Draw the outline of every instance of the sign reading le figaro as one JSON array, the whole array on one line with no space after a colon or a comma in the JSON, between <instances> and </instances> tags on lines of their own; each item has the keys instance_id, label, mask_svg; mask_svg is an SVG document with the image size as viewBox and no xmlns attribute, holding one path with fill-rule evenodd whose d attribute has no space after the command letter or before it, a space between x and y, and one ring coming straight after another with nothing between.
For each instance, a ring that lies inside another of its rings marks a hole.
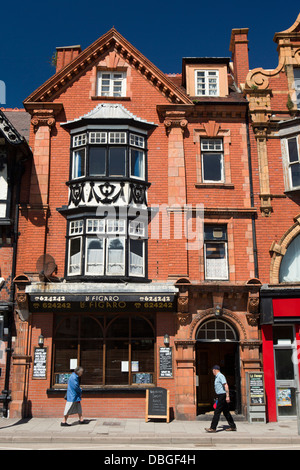
<instances>
[{"instance_id":1,"label":"sign reading le figaro","mask_svg":"<svg viewBox=\"0 0 300 470\"><path fill-rule=\"evenodd\" d=\"M139 311L143 312L148 311L173 311L176 307L174 294L163 294L159 295L137 294L132 293L128 294L104 294L82 295L78 294L68 295L35 295L33 294L29 296L29 308L31 312L69 312L73 311L86 312L99 312L110 311L114 312L127 311Z\"/></svg>"}]
</instances>

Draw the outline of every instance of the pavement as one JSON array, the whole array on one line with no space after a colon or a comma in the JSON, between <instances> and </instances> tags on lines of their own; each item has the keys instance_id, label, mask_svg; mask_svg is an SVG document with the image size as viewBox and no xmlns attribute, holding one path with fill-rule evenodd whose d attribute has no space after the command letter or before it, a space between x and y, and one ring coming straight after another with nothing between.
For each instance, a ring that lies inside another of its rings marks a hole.
<instances>
[{"instance_id":1,"label":"pavement","mask_svg":"<svg viewBox=\"0 0 300 470\"><path fill-rule=\"evenodd\" d=\"M300 450L300 436L298 432L298 426L297 419L289 419L271 423L250 423L246 421L236 421L237 427L237 432L226 432L227 422L221 418L216 433L211 434L206 432L204 428L210 426L210 420L181 421L175 420L168 423L163 420L150 420L146 422L142 419L94 418L86 418L87 424L80 425L75 417L70 417L68 422L72 425L64 428L60 426L61 418L42 418L20 419L0 418L0 445L27 443L63 443L97 444L106 445L120 444L137 445L150 444L155 445L159 448L164 445L175 445L184 447L191 446L207 446L221 444L248 444L291 446L297 446Z\"/></svg>"}]
</instances>

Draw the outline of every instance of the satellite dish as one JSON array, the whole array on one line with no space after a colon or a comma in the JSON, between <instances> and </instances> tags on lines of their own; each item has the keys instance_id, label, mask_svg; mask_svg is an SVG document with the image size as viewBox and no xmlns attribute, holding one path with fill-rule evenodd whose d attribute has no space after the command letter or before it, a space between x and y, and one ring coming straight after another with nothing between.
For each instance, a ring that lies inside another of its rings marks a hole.
<instances>
[{"instance_id":1,"label":"satellite dish","mask_svg":"<svg viewBox=\"0 0 300 470\"><path fill-rule=\"evenodd\" d=\"M57 266L55 261L53 257L52 256L48 254L44 254L39 257L36 264L37 272L39 273L39 277L41 281L43 281L52 280L53 273L57 270Z\"/></svg>"}]
</instances>

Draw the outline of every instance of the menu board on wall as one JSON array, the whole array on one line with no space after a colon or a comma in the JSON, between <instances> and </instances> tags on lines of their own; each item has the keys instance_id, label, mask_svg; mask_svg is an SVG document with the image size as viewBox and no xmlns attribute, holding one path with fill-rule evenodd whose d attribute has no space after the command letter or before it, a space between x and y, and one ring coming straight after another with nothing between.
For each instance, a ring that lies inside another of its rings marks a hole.
<instances>
[{"instance_id":1,"label":"menu board on wall","mask_svg":"<svg viewBox=\"0 0 300 470\"><path fill-rule=\"evenodd\" d=\"M160 347L159 351L160 371L160 377L167 378L171 378L173 375L173 365L172 352L172 348L168 347Z\"/></svg>"},{"instance_id":2,"label":"menu board on wall","mask_svg":"<svg viewBox=\"0 0 300 470\"><path fill-rule=\"evenodd\" d=\"M33 369L33 373L32 378L35 379L46 379L47 373L47 349L46 347L42 348L38 347L35 347L34 354Z\"/></svg>"}]
</instances>

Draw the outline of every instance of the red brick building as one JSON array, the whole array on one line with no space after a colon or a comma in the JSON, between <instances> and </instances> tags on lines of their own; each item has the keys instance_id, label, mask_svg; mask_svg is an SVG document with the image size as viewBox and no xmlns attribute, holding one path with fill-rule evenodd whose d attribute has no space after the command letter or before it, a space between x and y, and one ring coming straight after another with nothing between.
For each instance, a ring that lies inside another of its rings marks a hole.
<instances>
[{"instance_id":1,"label":"red brick building","mask_svg":"<svg viewBox=\"0 0 300 470\"><path fill-rule=\"evenodd\" d=\"M263 345L263 354L268 420L273 421L288 416L296 416L296 394L299 387L299 320L300 316L299 233L300 171L299 154L300 63L299 47L300 43L300 14L294 24L286 30L275 34L274 39L278 53L278 66L273 70L255 69L246 74L246 69L241 72L239 83L249 101L251 152L255 205L258 209L256 227L259 270L259 278L263 285L261 292L260 321ZM247 30L240 30L241 46L235 57L237 62L243 64L247 62Z\"/></svg>"},{"instance_id":2,"label":"red brick building","mask_svg":"<svg viewBox=\"0 0 300 470\"><path fill-rule=\"evenodd\" d=\"M61 416L64 408L63 398L70 372L79 364L85 369L82 382L85 416L145 417L145 390L158 386L169 390L171 411L177 419L192 419L212 409L214 395L211 366L219 362L230 384L232 409L245 416L247 409L246 372L262 371L261 340L258 324L260 283L258 276L255 230L256 219L261 216L252 196L259 184L252 180L248 118L248 102L238 85L246 77L248 64L241 64L238 51L246 46L242 30L234 30L231 45L235 65L227 58L183 58L181 75L165 75L113 28L82 52L79 46L57 48L56 73L24 101L25 110L31 114L30 145L33 151L33 162L26 167L26 184L22 185L19 215L19 239L15 281L17 308L15 312L16 331L12 369L10 416Z\"/></svg>"}]
</instances>

